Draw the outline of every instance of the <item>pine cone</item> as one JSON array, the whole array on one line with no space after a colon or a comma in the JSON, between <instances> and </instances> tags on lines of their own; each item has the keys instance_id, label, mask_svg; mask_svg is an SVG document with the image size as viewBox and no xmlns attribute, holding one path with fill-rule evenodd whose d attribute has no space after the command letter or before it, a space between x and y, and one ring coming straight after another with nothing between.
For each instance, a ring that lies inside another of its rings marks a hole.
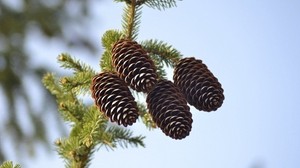
<instances>
[{"instance_id":1,"label":"pine cone","mask_svg":"<svg viewBox=\"0 0 300 168\"><path fill-rule=\"evenodd\" d=\"M222 104L224 99L223 90L221 85L218 80L209 70L205 64L203 64L201 60L196 60L193 56L188 58L184 58L180 60L174 69L174 77L173 75L174 82L180 89L185 96L189 104L193 105L195 107L199 110L207 111L208 112L217 110Z\"/></svg>"},{"instance_id":2,"label":"pine cone","mask_svg":"<svg viewBox=\"0 0 300 168\"><path fill-rule=\"evenodd\" d=\"M131 125L136 122L136 120L138 117L138 109L137 104L134 100L134 98L131 93L129 89L124 82L124 81L119 78L115 73L104 72L97 75L93 77L91 90L92 92L92 96L95 100L95 104L99 107L100 111L104 113L108 117L109 117L112 122L116 122L120 125L125 125L123 126Z\"/></svg>"},{"instance_id":3,"label":"pine cone","mask_svg":"<svg viewBox=\"0 0 300 168\"><path fill-rule=\"evenodd\" d=\"M192 115L189 110L189 107L183 95L180 91L171 81L165 80L160 80L154 88L154 89L150 91L146 98L147 106L152 117L154 122L157 124L166 135L174 139L182 139L189 135L192 127Z\"/></svg>"},{"instance_id":4,"label":"pine cone","mask_svg":"<svg viewBox=\"0 0 300 168\"><path fill-rule=\"evenodd\" d=\"M134 41L123 39L114 44L112 51L112 61L114 66L119 74L119 77L125 81L125 83L138 92L142 91L143 92L148 93L156 83L158 77L154 63L148 55L146 51L144 51L141 45Z\"/></svg>"}]
</instances>

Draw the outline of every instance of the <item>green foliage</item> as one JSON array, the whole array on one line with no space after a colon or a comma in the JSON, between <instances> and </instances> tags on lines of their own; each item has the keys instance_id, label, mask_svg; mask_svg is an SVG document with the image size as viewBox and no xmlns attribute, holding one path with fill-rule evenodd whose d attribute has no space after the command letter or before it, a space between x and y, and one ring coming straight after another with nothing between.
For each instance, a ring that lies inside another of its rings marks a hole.
<instances>
[{"instance_id":1,"label":"green foliage","mask_svg":"<svg viewBox=\"0 0 300 168\"><path fill-rule=\"evenodd\" d=\"M57 140L56 144L58 153L66 160L67 167L87 167L94 151L102 146L111 149L131 146L136 147L140 146L144 147L144 136L134 136L130 130L111 124L103 114L99 112L98 108L90 103L84 103L83 97L90 94L90 86L91 80L98 70L94 70L84 63L67 54L59 54L58 61L62 68L72 70L73 74L66 76L59 76L53 73L46 73L50 68L43 66L33 66L29 64L37 55L28 52L25 39L30 37L31 30L38 30L44 38L54 38L72 47L94 53L97 45L91 42L85 32L89 29L85 23L91 14L88 9L90 1L60 0L50 3L40 0L21 0L22 7L10 6L5 0L0 0L0 34L1 40L0 57L1 64L0 71L0 87L6 100L6 105L8 120L1 122L1 137L11 139L17 152L22 146L33 156L36 142L42 142L46 147L49 143L47 139L47 118L41 114L49 111L48 107L55 105L55 97L58 111L63 120L71 125L71 131L67 137ZM104 50L100 62L100 71L115 71L111 61L111 50L114 43L123 38L137 40L141 21L142 6L145 5L151 8L162 10L176 6L176 0L114 0L118 2L125 2L125 7L122 22L122 30L108 30L102 37L102 43ZM152 43L145 41L143 45L157 66L160 77L165 79L166 75L164 65L173 65L179 54L170 52L170 46L162 42L153 41ZM26 87L25 79L30 78L38 86L40 91L45 95L39 108L32 105L34 100ZM18 105L19 101L24 102L25 110L33 129L32 133L28 134L18 120ZM139 111L142 122L150 129L157 128L143 103L138 103ZM1 147L4 144L0 141L0 162L5 160L5 154ZM68 6L78 6L76 13L70 13ZM40 84L43 75L44 85L54 97L49 94ZM9 167L13 167L12 162L5 162ZM83 32L78 34L78 28ZM56 125L61 125L58 119ZM77 34L71 38L70 34ZM20 156L26 155L21 152Z\"/></svg>"},{"instance_id":2,"label":"green foliage","mask_svg":"<svg viewBox=\"0 0 300 168\"><path fill-rule=\"evenodd\" d=\"M102 43L103 47L107 50L111 50L113 46L113 44L117 42L119 40L125 37L124 36L121 32L120 32L117 30L109 30L105 32L102 37Z\"/></svg>"},{"instance_id":3,"label":"green foliage","mask_svg":"<svg viewBox=\"0 0 300 168\"><path fill-rule=\"evenodd\" d=\"M139 4L144 4L151 8L161 10L165 10L163 9L169 8L176 7L176 0L140 0L136 2Z\"/></svg>"},{"instance_id":4,"label":"green foliage","mask_svg":"<svg viewBox=\"0 0 300 168\"><path fill-rule=\"evenodd\" d=\"M103 147L113 150L119 146L125 148L130 146L135 147L145 147L144 141L145 136L134 136L132 130L111 123L105 115L91 102L84 103L83 99L83 95L90 95L91 79L97 74L91 67L84 63L67 54L62 54L58 56L58 61L62 68L69 69L73 71L72 75L58 77L51 73L46 74L43 79L44 85L56 98L59 113L66 122L70 123L71 129L68 137L58 139L55 144L59 155L66 161L66 167L74 167L79 168L88 167L93 153ZM125 2L122 31L116 30L109 30L104 33L102 37L102 43L104 50L100 62L100 67L102 72L109 71L116 71L112 64L112 55L111 51L114 44L121 39L126 38L133 40L137 39L139 26L141 17L141 10L143 4L159 9L175 6L175 1L152 1L118 0L118 2ZM166 73L164 69L164 65L173 67L182 55L170 45L158 40L147 40L140 43L149 54L155 63L159 74L161 78L166 78ZM147 128L152 129L156 128L156 126L147 110L145 103L138 103L138 107L141 120ZM140 94L133 90L132 91L138 98Z\"/></svg>"},{"instance_id":5,"label":"green foliage","mask_svg":"<svg viewBox=\"0 0 300 168\"><path fill-rule=\"evenodd\" d=\"M18 0L17 4L6 0L0 0L0 41L1 45L0 50L0 87L3 111L4 115L0 120L0 132L1 136L0 147L0 163L7 159L6 151L3 150L3 146L6 145L16 152L16 157L21 160L27 158L23 156L36 156L36 147L40 144L50 151L50 143L47 136L49 128L54 128L49 123L53 124L61 128L57 132L61 134L65 132L62 126L61 120L58 119L57 113L52 112L56 102L43 86L41 82L42 76L48 71L53 70L49 67L44 65L34 63L38 57L44 57L44 55L39 55L33 50L29 46L27 42L33 37L41 37L37 39L34 38L36 44L40 47L45 47L39 44L40 39L45 40L50 40L55 39L58 43L70 47L93 53L97 50L97 44L94 44L86 33L89 29L88 24L83 24L92 17L87 8L91 2L90 1L64 0L49 1L41 0ZM70 6L76 6L76 14L70 12ZM35 103L36 99L36 93L40 98L39 103ZM49 116L52 118L57 118L57 120L49 122ZM25 122L21 122L20 118L29 120ZM11 141L11 145L4 142ZM33 130L26 130L31 127ZM30 89L34 87L34 92ZM77 36L69 37L74 34ZM25 117L18 117L21 115Z\"/></svg>"},{"instance_id":6,"label":"green foliage","mask_svg":"<svg viewBox=\"0 0 300 168\"><path fill-rule=\"evenodd\" d=\"M44 76L43 82L47 89L56 97L59 111L64 120L70 123L72 128L69 137L57 140L56 144L58 153L66 160L66 167L87 167L89 164L90 158L97 147L105 146L112 149L117 147L118 143L122 147L127 147L127 144L134 146L144 146L143 140L144 136L133 136L131 131L122 127L114 126L109 124L108 120L104 114L99 112L98 108L94 105L83 103L81 96L88 93L92 77L96 74L90 67L67 54L62 54L57 58L62 68L70 69L74 71L71 76L64 76L59 78L50 73Z\"/></svg>"},{"instance_id":7,"label":"green foliage","mask_svg":"<svg viewBox=\"0 0 300 168\"><path fill-rule=\"evenodd\" d=\"M114 71L114 70L111 59L111 51L114 44L115 43L119 40L123 38L124 38L124 34L123 34L117 30L107 30L102 37L102 44L105 50L104 51L102 55L102 57L100 61L100 66L102 71Z\"/></svg>"},{"instance_id":8,"label":"green foliage","mask_svg":"<svg viewBox=\"0 0 300 168\"><path fill-rule=\"evenodd\" d=\"M114 71L114 69L111 58L112 55L111 50L105 50L102 55L100 62L100 66L102 71L105 72Z\"/></svg>"},{"instance_id":9,"label":"green foliage","mask_svg":"<svg viewBox=\"0 0 300 168\"><path fill-rule=\"evenodd\" d=\"M79 94L86 93L90 88L91 78L96 74L92 68L71 57L70 55L66 54L62 54L58 57L58 61L61 63L61 67L68 69L73 69L74 71L74 75L69 77L62 78L61 83L64 87L64 92L68 92L72 90L75 94Z\"/></svg>"},{"instance_id":10,"label":"green foliage","mask_svg":"<svg viewBox=\"0 0 300 168\"><path fill-rule=\"evenodd\" d=\"M139 26L142 12L141 11L142 7L137 5L134 3L130 4L126 4L126 6L124 9L123 19L122 22L123 32L126 36L126 38L134 40L136 40L136 39L138 35ZM131 2L136 2L134 1L133 1Z\"/></svg>"},{"instance_id":11,"label":"green foliage","mask_svg":"<svg viewBox=\"0 0 300 168\"><path fill-rule=\"evenodd\" d=\"M129 4L133 1L131 0L113 0L116 2L124 2Z\"/></svg>"},{"instance_id":12,"label":"green foliage","mask_svg":"<svg viewBox=\"0 0 300 168\"><path fill-rule=\"evenodd\" d=\"M13 162L9 161L5 161L4 163L0 165L0 168L21 168L21 166L19 164L13 165Z\"/></svg>"},{"instance_id":13,"label":"green foliage","mask_svg":"<svg viewBox=\"0 0 300 168\"><path fill-rule=\"evenodd\" d=\"M153 58L159 60L157 61L163 63L169 67L171 67L173 68L178 60L182 57L182 54L177 50L170 45L167 44L162 41L154 40L150 39L152 40L146 40L142 42L141 43L141 44L146 51L151 54Z\"/></svg>"},{"instance_id":14,"label":"green foliage","mask_svg":"<svg viewBox=\"0 0 300 168\"><path fill-rule=\"evenodd\" d=\"M116 2L124 2L130 5L134 4L138 6L140 6L144 4L149 7L154 9L163 10L169 8L176 7L176 0L113 0ZM180 1L182 0L177 0Z\"/></svg>"},{"instance_id":15,"label":"green foliage","mask_svg":"<svg viewBox=\"0 0 300 168\"><path fill-rule=\"evenodd\" d=\"M146 40L141 42L141 44L146 51L147 51L154 62L156 66L157 70L157 72L160 78L166 78L165 66L173 68L178 60L182 57L181 53L174 48L170 45L167 44L162 41L154 40L150 39L152 40Z\"/></svg>"},{"instance_id":16,"label":"green foliage","mask_svg":"<svg viewBox=\"0 0 300 168\"><path fill-rule=\"evenodd\" d=\"M124 148L124 147L127 148L129 144L130 145L134 147L136 147L140 146L145 147L145 145L143 141L145 137L140 135L138 136L133 136L133 135L132 131L123 128L118 126L110 126L106 131L104 136L108 138L110 140L103 143L103 144L113 149L117 147L117 144Z\"/></svg>"},{"instance_id":17,"label":"green foliage","mask_svg":"<svg viewBox=\"0 0 300 168\"><path fill-rule=\"evenodd\" d=\"M142 121L149 130L157 128L157 127L150 114L147 109L145 104L140 102L138 102L139 113L142 120Z\"/></svg>"}]
</instances>

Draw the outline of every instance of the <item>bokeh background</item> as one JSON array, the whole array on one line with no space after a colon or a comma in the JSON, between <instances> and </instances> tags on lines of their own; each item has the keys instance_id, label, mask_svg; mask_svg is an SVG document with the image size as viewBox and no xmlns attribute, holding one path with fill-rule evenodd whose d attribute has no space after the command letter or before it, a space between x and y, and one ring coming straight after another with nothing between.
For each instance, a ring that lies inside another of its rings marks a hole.
<instances>
[{"instance_id":1,"label":"bokeh background","mask_svg":"<svg viewBox=\"0 0 300 168\"><path fill-rule=\"evenodd\" d=\"M95 153L91 167L105 167L116 168L121 166L134 168L167 167L179 168L184 167L231 168L298 168L300 164L300 89L300 1L294 0L201 0L197 1L179 1L176 8L159 11L144 7L138 40L159 39L171 44L185 56L194 56L203 61L221 82L225 92L225 100L223 106L215 112L207 113L191 108L194 120L191 134L183 140L177 141L165 136L159 129L150 132L141 122L130 127L137 135L145 135L146 148L132 148L109 151L104 148ZM59 68L56 59L57 55L63 52L69 53L99 70L99 62L102 50L100 39L105 30L121 28L123 4L115 3L111 0L88 0L84 1L68 0L0 0L0 143L1 157L23 164L23 167L64 167L64 163L55 152L52 144L58 137L66 135L68 127L59 120L53 98L47 94L40 81L42 73L49 71L59 74L69 73ZM172 79L172 69L168 69L169 78Z\"/></svg>"}]
</instances>

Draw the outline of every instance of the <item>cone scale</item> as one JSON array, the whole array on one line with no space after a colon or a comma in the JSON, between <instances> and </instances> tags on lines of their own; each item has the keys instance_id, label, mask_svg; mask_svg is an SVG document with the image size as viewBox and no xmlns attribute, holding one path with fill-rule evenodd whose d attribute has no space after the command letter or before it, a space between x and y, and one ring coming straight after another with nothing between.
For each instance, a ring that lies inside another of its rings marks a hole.
<instances>
[{"instance_id":1,"label":"cone scale","mask_svg":"<svg viewBox=\"0 0 300 168\"><path fill-rule=\"evenodd\" d=\"M129 89L124 82L124 81L119 78L117 74L108 72L103 72L93 77L91 89L93 98L100 111L104 113L112 122L117 122L117 124L125 126L131 125L137 121L138 115L138 109L137 104L134 100L134 98L131 93Z\"/></svg>"},{"instance_id":2,"label":"cone scale","mask_svg":"<svg viewBox=\"0 0 300 168\"><path fill-rule=\"evenodd\" d=\"M141 92L148 93L153 87L156 83L158 77L154 63L148 55L146 51L137 42L125 39L123 39L114 44L112 51L112 59L113 65L118 73L120 78L124 80L126 84L136 91Z\"/></svg>"},{"instance_id":3,"label":"cone scale","mask_svg":"<svg viewBox=\"0 0 300 168\"><path fill-rule=\"evenodd\" d=\"M223 91L222 87L218 80L210 71L204 63L200 60L198 60L193 57L188 57L180 60L176 65L174 69L174 74L173 78L174 82L178 87L184 95L189 104L200 110L208 112L217 110L218 108L222 106L224 98Z\"/></svg>"},{"instance_id":4,"label":"cone scale","mask_svg":"<svg viewBox=\"0 0 300 168\"><path fill-rule=\"evenodd\" d=\"M165 80L160 80L157 84L152 91L150 91L146 98L147 106L151 115L153 120L162 131L168 136L174 139L182 139L189 135L192 127L192 115L189 110L190 110L184 97L180 91L171 81Z\"/></svg>"}]
</instances>

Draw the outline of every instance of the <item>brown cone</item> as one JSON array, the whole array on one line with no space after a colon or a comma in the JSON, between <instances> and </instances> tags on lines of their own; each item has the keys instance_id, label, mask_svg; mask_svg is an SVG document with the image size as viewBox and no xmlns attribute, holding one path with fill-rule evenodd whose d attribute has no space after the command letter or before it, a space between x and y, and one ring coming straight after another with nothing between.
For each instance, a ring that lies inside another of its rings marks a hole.
<instances>
[{"instance_id":1,"label":"brown cone","mask_svg":"<svg viewBox=\"0 0 300 168\"><path fill-rule=\"evenodd\" d=\"M131 125L137 121L138 115L138 109L137 104L134 100L134 98L131 93L129 89L126 85L123 80L118 77L116 73L105 72L97 75L93 77L91 89L92 93L92 97L95 99L95 104L99 107L100 111L104 113L108 117L109 117L112 122L116 122L120 125L125 125L123 126Z\"/></svg>"},{"instance_id":2,"label":"brown cone","mask_svg":"<svg viewBox=\"0 0 300 168\"><path fill-rule=\"evenodd\" d=\"M141 45L134 41L124 39L119 41L113 46L112 51L112 61L115 68L118 73L120 78L124 80L126 84L130 86L133 89L139 92L143 92L148 93L156 83L158 77L154 63L148 55L143 49Z\"/></svg>"},{"instance_id":3,"label":"brown cone","mask_svg":"<svg viewBox=\"0 0 300 168\"><path fill-rule=\"evenodd\" d=\"M152 117L154 122L157 124L166 135L174 139L182 139L189 135L192 127L192 115L189 110L187 103L179 89L170 81L166 80L160 80L154 88L154 89L150 91L146 98L147 106Z\"/></svg>"},{"instance_id":4,"label":"brown cone","mask_svg":"<svg viewBox=\"0 0 300 168\"><path fill-rule=\"evenodd\" d=\"M205 64L203 64L201 60L197 60L193 57L187 57L189 58L184 58L180 60L174 69L174 77L173 75L174 82L180 89L189 103L199 110L207 111L208 112L217 110L222 104L224 99L223 90L221 85L218 80L209 70Z\"/></svg>"}]
</instances>

